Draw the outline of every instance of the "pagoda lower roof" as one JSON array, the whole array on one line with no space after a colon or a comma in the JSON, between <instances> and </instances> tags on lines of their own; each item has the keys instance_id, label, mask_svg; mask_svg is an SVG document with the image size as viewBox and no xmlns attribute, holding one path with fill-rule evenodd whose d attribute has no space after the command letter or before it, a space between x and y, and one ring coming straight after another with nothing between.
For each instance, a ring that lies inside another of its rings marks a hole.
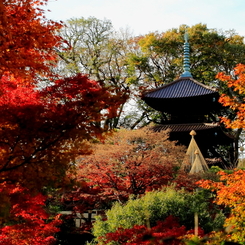
<instances>
[{"instance_id":1,"label":"pagoda lower roof","mask_svg":"<svg viewBox=\"0 0 245 245\"><path fill-rule=\"evenodd\" d=\"M206 130L215 128L219 128L220 127L219 124L215 123L191 123L187 124L164 124L158 125L153 127L153 130L157 132L164 130L169 130L172 132L189 132L193 130L195 131Z\"/></svg>"}]
</instances>

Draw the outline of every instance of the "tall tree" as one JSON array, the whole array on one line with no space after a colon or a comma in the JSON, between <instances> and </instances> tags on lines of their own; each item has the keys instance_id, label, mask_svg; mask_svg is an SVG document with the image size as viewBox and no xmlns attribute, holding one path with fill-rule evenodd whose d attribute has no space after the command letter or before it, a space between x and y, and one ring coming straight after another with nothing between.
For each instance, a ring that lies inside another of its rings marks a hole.
<instances>
[{"instance_id":1,"label":"tall tree","mask_svg":"<svg viewBox=\"0 0 245 245\"><path fill-rule=\"evenodd\" d=\"M112 24L108 19L100 20L93 17L88 18L72 19L67 21L65 27L61 29L60 34L66 43L62 50L57 50L60 57L59 67L58 72L64 75L70 74L74 74L81 72L88 75L92 79L99 81L109 87L112 87L115 91L115 93L120 93L123 98L128 98L133 91L131 90L127 80L128 78L126 70L126 57L132 43L129 38L129 34L126 32L122 33L116 32L113 28ZM119 117L107 120L104 126L110 128L114 128L118 127L119 123L118 121L120 116L123 112L123 103L119 110Z\"/></svg>"},{"instance_id":2,"label":"tall tree","mask_svg":"<svg viewBox=\"0 0 245 245\"><path fill-rule=\"evenodd\" d=\"M173 81L179 77L183 71L183 40L184 34L187 29L189 36L191 72L193 76L196 80L205 84L213 86L219 89L221 93L227 90L227 86L215 78L217 73L223 71L229 73L237 63L245 63L245 46L242 37L236 34L233 30L229 31L221 31L214 29L210 29L204 24L198 24L191 27L183 25L178 28L171 29L163 33L151 33L141 37L136 40L136 47L138 44L138 49L137 54L132 53L128 63L134 77L137 75L139 80L143 82L145 86L143 88L148 89L155 88ZM150 110L149 117L144 119L150 119L159 122L159 119L155 117L150 117L152 111ZM144 109L142 112L146 113L146 106L141 104Z\"/></svg>"},{"instance_id":3,"label":"tall tree","mask_svg":"<svg viewBox=\"0 0 245 245\"><path fill-rule=\"evenodd\" d=\"M83 148L84 154L87 150L83 141L101 135L102 132L98 125L102 119L116 116L116 111L122 100L120 95L110 88L106 88L103 83L91 80L80 74L71 77L58 80L52 79L52 83L43 87L38 86L37 75L50 75L52 65L57 57L54 48L61 45L61 37L56 34L61 25L52 21L47 20L44 16L44 11L40 8L47 0L36 1L32 0L17 1L13 0L6 0L0 5L2 13L0 17L0 26L5 34L0 36L2 55L0 78L0 103L1 111L0 128L1 140L0 169L1 181L9 181L25 184L30 188L37 185L42 186L46 183L56 179L56 176L63 175L76 155ZM50 171L42 171L47 168Z\"/></svg>"},{"instance_id":4,"label":"tall tree","mask_svg":"<svg viewBox=\"0 0 245 245\"><path fill-rule=\"evenodd\" d=\"M143 36L137 37L130 35L122 36L116 35L111 22L108 20L99 20L93 17L86 19L84 18L68 20L65 27L60 32L62 37L66 40L66 44L63 50L56 50L61 58L59 65L59 73L70 74L81 72L88 74L92 79L99 80L109 86L114 87L127 97L135 100L133 109L127 111L127 113L121 113L118 118L108 121L108 126L113 128L121 125L133 128L150 122L151 121L160 122L159 114L155 113L139 100L139 94L145 89L155 88L163 84L168 83L176 79L183 72L183 39L187 26L183 25L178 28L171 29L163 33L151 33ZM210 29L204 24L198 24L188 28L191 55L191 71L194 78L201 82L226 90L226 86L215 79L216 74L221 71L229 72L238 63L244 63L245 59L245 46L243 42L243 37L236 34L233 30L229 31ZM127 106L121 106L120 113L127 109ZM132 100L128 100L131 104Z\"/></svg>"},{"instance_id":5,"label":"tall tree","mask_svg":"<svg viewBox=\"0 0 245 245\"><path fill-rule=\"evenodd\" d=\"M209 85L210 84L214 85L215 77L217 73L223 71L229 73L237 63L244 63L245 57L245 46L243 42L243 37L236 34L233 30L229 31L219 31L215 29L210 29L204 24L198 24L191 27L183 25L178 28L171 29L163 33L151 33L140 38L137 41L140 51L138 55L132 57L131 65L135 67L135 71L142 74L140 78L149 83L149 86L157 87L163 84L167 84L180 76L183 71L183 43L184 34L187 30L189 35L191 72L194 78L199 81Z\"/></svg>"},{"instance_id":6,"label":"tall tree","mask_svg":"<svg viewBox=\"0 0 245 245\"><path fill-rule=\"evenodd\" d=\"M41 186L42 179L36 179L34 185L34 175L39 171L38 166L29 164L28 167L24 162L28 159L35 159L38 163L37 156L38 149L34 150L34 132L27 134L28 126L33 122L37 125L37 116L42 117L36 113L42 113L40 105L40 100L37 95L34 86L38 81L36 78L42 76L51 76L50 69L54 62L57 56L52 48L59 45L61 38L54 33L61 27L62 24L47 20L44 16L44 12L40 7L48 1L46 0L35 1L33 0L0 0L0 61L1 65L0 70L0 103L1 110L0 135L1 133L0 154L1 177L0 186L1 205L0 220L0 243L8 245L21 244L51 244L55 240L53 235L58 230L55 226L59 223L53 222L48 224L47 219L49 215L43 210L44 203L44 199L41 195L31 196L34 192L34 186ZM25 177L29 178L31 191L21 186L22 185L28 186L28 182ZM47 175L49 170L45 168ZM43 158L39 156L39 161ZM31 150L34 154L30 155ZM47 183L45 180L43 184Z\"/></svg>"},{"instance_id":7,"label":"tall tree","mask_svg":"<svg viewBox=\"0 0 245 245\"><path fill-rule=\"evenodd\" d=\"M1 30L0 39L0 60L1 64L0 71L0 108L1 112L0 125L0 193L1 197L0 230L1 244L37 244L51 244L54 239L52 235L57 230L55 226L56 222L47 223L48 216L42 208L45 200L41 195L36 195L45 187L63 185L67 181L66 174L73 166L73 161L78 154L85 154L90 152L87 141L102 136L101 128L97 126L103 118L115 117L122 98L112 89L105 87L103 83L91 80L86 76L80 74L62 79L54 79L51 68L55 63L57 57L54 48L59 46L62 39L56 34L61 25L52 21L47 20L41 7L48 0L7 0L0 2L0 26ZM51 78L51 83L45 86L39 86L40 76Z\"/></svg>"}]
</instances>

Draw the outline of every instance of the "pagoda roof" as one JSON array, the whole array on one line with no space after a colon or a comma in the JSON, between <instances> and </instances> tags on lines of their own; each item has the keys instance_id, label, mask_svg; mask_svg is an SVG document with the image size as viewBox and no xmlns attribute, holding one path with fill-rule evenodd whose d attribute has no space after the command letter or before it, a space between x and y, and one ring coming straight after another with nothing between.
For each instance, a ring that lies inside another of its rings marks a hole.
<instances>
[{"instance_id":1,"label":"pagoda roof","mask_svg":"<svg viewBox=\"0 0 245 245\"><path fill-rule=\"evenodd\" d=\"M201 96L216 94L218 94L218 92L214 89L199 82L195 80L191 77L182 77L168 84L162 86L156 89L154 89L148 92L146 92L142 95L142 99L144 100L151 99L168 99L183 98L187 98Z\"/></svg>"},{"instance_id":2,"label":"pagoda roof","mask_svg":"<svg viewBox=\"0 0 245 245\"><path fill-rule=\"evenodd\" d=\"M158 125L153 127L153 130L157 132L164 130L169 130L172 132L189 132L193 130L196 131L213 129L214 128L218 128L220 127L219 124L215 123L189 123L185 124L164 124Z\"/></svg>"},{"instance_id":3,"label":"pagoda roof","mask_svg":"<svg viewBox=\"0 0 245 245\"><path fill-rule=\"evenodd\" d=\"M217 131L215 132L220 132L222 135L222 140L225 141L233 142L235 137L232 133L229 133L223 130L223 129L219 123L185 123L181 124L162 124L153 126L152 129L153 131L158 132L166 130L169 130L170 133L178 133L176 134L183 133L188 133L188 134L193 130L199 134L197 135L201 135L199 133L203 132L205 134L212 131L212 132Z\"/></svg>"}]
</instances>

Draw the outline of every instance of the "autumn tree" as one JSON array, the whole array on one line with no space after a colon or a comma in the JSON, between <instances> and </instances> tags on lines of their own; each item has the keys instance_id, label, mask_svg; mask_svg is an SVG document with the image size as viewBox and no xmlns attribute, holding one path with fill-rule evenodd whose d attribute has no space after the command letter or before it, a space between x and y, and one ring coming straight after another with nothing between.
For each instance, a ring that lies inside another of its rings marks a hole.
<instances>
[{"instance_id":1,"label":"autumn tree","mask_svg":"<svg viewBox=\"0 0 245 245\"><path fill-rule=\"evenodd\" d=\"M222 94L219 101L226 108L231 111L229 114L222 115L221 119L224 124L229 128L233 129L234 133L237 137L241 134L245 127L244 119L245 113L245 75L244 77L245 71L245 65L241 64L237 64L232 73L228 75L224 72L220 72L217 76L217 79L227 86L228 89ZM239 145L238 139L236 142L236 149Z\"/></svg>"},{"instance_id":2,"label":"autumn tree","mask_svg":"<svg viewBox=\"0 0 245 245\"><path fill-rule=\"evenodd\" d=\"M89 80L86 76L78 75L74 77L58 80L51 86L49 86L42 90L37 90L31 87L18 86L16 80L10 80L6 77L2 77L2 95L0 98L0 105L2 113L0 134L1 156L0 173L2 181L13 181L28 185L29 188L33 187L42 186L46 183L51 183L56 181L58 176L64 176L66 171L71 165L75 158L79 154L85 154L89 152L86 141L103 133L96 123L102 121L102 116L99 112L104 109L104 115L106 116L111 113L115 113L119 99L110 95L107 89L100 86L97 82ZM50 171L43 171L46 169Z\"/></svg>"},{"instance_id":3,"label":"autumn tree","mask_svg":"<svg viewBox=\"0 0 245 245\"><path fill-rule=\"evenodd\" d=\"M0 9L1 46L0 97L1 116L0 123L0 184L7 187L1 188L1 204L7 208L2 209L1 217L6 217L5 221L0 224L1 236L8 242L4 244L44 244L44 239L57 230L54 223L48 227L48 215L43 215L42 209L44 205L45 198L41 198L40 202L35 197L41 192L43 187L61 186L66 184L67 174L73 167L75 156L89 153L88 140L102 136L101 127L98 126L104 118L115 117L118 107L122 101L121 96L110 88L81 74L61 79L56 78L51 72L57 56L54 49L58 47L62 40L57 34L60 24L47 20L44 16L44 12L40 7L48 1L39 1L25 0L21 1L7 0L1 2ZM43 237L39 243L28 234L32 226L33 232L31 234ZM42 77L48 78L51 83L39 86ZM33 213L31 200L36 203L36 208L40 208L38 212ZM46 240L46 244L51 244L54 239ZM17 237L18 231L23 232L23 236ZM12 200L12 193L17 193ZM15 214L16 207L21 207ZM26 193L30 195L25 199L24 197ZM50 228L50 233L44 230Z\"/></svg>"},{"instance_id":4,"label":"autumn tree","mask_svg":"<svg viewBox=\"0 0 245 245\"><path fill-rule=\"evenodd\" d=\"M201 181L200 184L201 187L208 189L214 192L215 196L214 202L222 207L226 207L230 211L227 216L224 225L224 229L219 232L215 232L211 238L210 244L217 244L225 241L232 242L236 242L239 244L244 244L245 241L244 236L245 231L244 228L244 220L245 210L244 201L245 197L244 188L244 183L245 171L236 169L234 172L226 172L222 171L218 172L220 179L218 182L210 181Z\"/></svg>"},{"instance_id":5,"label":"autumn tree","mask_svg":"<svg viewBox=\"0 0 245 245\"><path fill-rule=\"evenodd\" d=\"M1 66L0 73L0 77L2 77L4 73L9 73L13 75L17 78L21 77L26 82L30 82L39 75L50 75L50 68L54 63L57 56L54 50L54 48L59 46L61 42L61 38L55 33L61 28L61 24L45 18L44 11L41 7L46 4L48 0L2 0L0 4L0 26L1 32L0 36L1 48L0 46L1 53L0 60Z\"/></svg>"},{"instance_id":6,"label":"autumn tree","mask_svg":"<svg viewBox=\"0 0 245 245\"><path fill-rule=\"evenodd\" d=\"M53 49L60 44L61 38L55 34L61 25L45 19L43 10L39 8L48 1L4 1L2 7L2 28L9 26L8 35L3 36L1 49L7 48L3 53L9 52L9 57L2 57L6 61L1 63L4 70L1 76L0 99L1 115L0 124L1 144L0 167L1 181L17 182L32 188L55 182L58 176L64 176L66 171L70 167L76 154L88 153L85 140L101 135L102 131L98 125L103 118L115 117L118 106L123 100L121 95L116 93L113 89L107 88L102 84L80 74L69 78L57 79L52 78L51 83L43 87L38 86L37 74L48 76L50 72L51 62L57 57ZM21 36L17 27L20 22L24 30ZM10 50L10 40L14 46ZM19 54L23 59L18 59Z\"/></svg>"},{"instance_id":7,"label":"autumn tree","mask_svg":"<svg viewBox=\"0 0 245 245\"><path fill-rule=\"evenodd\" d=\"M168 132L153 132L148 129L139 129L134 131L120 130L107 139L102 143L98 143L94 145L95 151L90 155L81 157L76 160L79 167L77 174L77 178L78 186L71 191L63 195L64 203L68 204L67 208L78 210L82 213L87 210L101 208L105 209L110 208L113 202L118 201L123 203L130 198L135 198L151 190L158 189L171 183L175 183L177 188L185 188L190 191L196 186L195 181L199 178L196 176L189 176L180 169L185 153L185 149L180 146L176 146L174 142L168 141Z\"/></svg>"},{"instance_id":8,"label":"autumn tree","mask_svg":"<svg viewBox=\"0 0 245 245\"><path fill-rule=\"evenodd\" d=\"M34 184L35 174L38 170L30 164L28 168L26 164L31 159L36 159L38 149L34 150L33 137L37 130L33 131L33 136L29 130L29 135L26 134L28 129L26 127L36 120L37 112L42 113L40 99L37 93L35 86L38 82L37 78L43 76L51 76L50 69L57 57L53 49L54 47L59 45L61 38L54 33L61 27L61 24L46 19L40 7L48 1L44 0L37 1L29 0L23 0L19 1L11 0L2 0L0 3L0 27L1 31L0 38L0 47L1 53L0 60L1 64L0 73L0 98L1 116L0 129L1 133L0 154L1 177L0 186L1 204L0 227L0 243L8 245L19 244L50 244L54 242L54 233L57 232L56 222L47 222L49 215L44 211L45 198L32 187L37 186L40 188L42 180L36 179ZM28 186L28 177L30 177L30 190L23 186Z\"/></svg>"}]
</instances>

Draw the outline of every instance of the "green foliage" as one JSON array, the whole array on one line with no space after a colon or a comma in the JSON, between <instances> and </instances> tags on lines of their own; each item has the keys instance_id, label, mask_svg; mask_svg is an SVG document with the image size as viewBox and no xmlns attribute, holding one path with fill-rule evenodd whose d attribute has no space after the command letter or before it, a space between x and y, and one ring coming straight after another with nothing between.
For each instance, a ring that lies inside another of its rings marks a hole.
<instances>
[{"instance_id":1,"label":"green foliage","mask_svg":"<svg viewBox=\"0 0 245 245\"><path fill-rule=\"evenodd\" d=\"M113 28L111 21L106 19L102 20L92 17L87 18L69 19L59 33L65 42L62 49L56 50L60 58L57 74L65 76L80 73L88 74L90 78L98 81L114 88L128 98L139 100L139 95L146 89L150 89L155 88L173 81L179 77L183 71L183 54L184 34L187 28L189 35L191 72L194 78L201 82L215 86L223 91L228 90L227 86L224 85L215 79L216 74L221 71L230 72L236 64L245 62L245 46L243 42L243 38L232 31L225 31L213 29L209 29L206 24L199 24L189 27L182 25L177 28L170 29L163 33L150 33L146 35L138 37L134 37L126 31L120 32L116 32ZM124 121L131 124L125 126L129 128L139 126L151 121L156 122L155 113L139 104L136 104L138 111L145 112L144 116L141 117L142 123L131 114L122 113L126 108L121 108L120 114L108 127L114 128L121 126ZM133 120L128 120L125 116L129 116Z\"/></svg>"},{"instance_id":2,"label":"green foliage","mask_svg":"<svg viewBox=\"0 0 245 245\"><path fill-rule=\"evenodd\" d=\"M215 173L216 174L223 169L219 168L221 167L216 166L212 166L209 171Z\"/></svg>"},{"instance_id":3,"label":"green foliage","mask_svg":"<svg viewBox=\"0 0 245 245\"><path fill-rule=\"evenodd\" d=\"M170 215L177 217L181 225L183 225L190 229L194 228L194 213L197 212L199 217L199 225L207 232L218 229L222 227L224 218L221 212L219 211L215 214L215 208L209 209L209 192L203 191L192 193L188 193L182 190L177 191L172 187L168 187L160 191L149 192L140 198L135 200L130 200L124 205L117 203L111 209L106 212L107 220L102 220L102 218L98 217L94 225L93 232L97 240L106 235L106 233L115 232L119 227L126 228L131 228L135 225L146 225L149 227L156 225L156 222L165 219ZM213 219L213 214L215 218Z\"/></svg>"},{"instance_id":4,"label":"green foliage","mask_svg":"<svg viewBox=\"0 0 245 245\"><path fill-rule=\"evenodd\" d=\"M60 58L58 69L56 73L62 76L79 73L86 74L92 79L98 81L110 90L113 89L114 93L120 96L120 98L124 98L124 101L118 109L118 115L112 118L105 120L104 125L100 124L100 126L107 130L108 129L117 128L118 124L118 119L123 111L123 105L131 93L129 85L131 82L127 75L126 61L127 53L129 52L128 43L129 38L126 34L122 37L114 31L111 21L106 19L100 20L94 17L86 18L75 18L66 21L66 25L62 28L59 34L65 40L63 49L57 50ZM130 73L134 74L134 70Z\"/></svg>"},{"instance_id":5,"label":"green foliage","mask_svg":"<svg viewBox=\"0 0 245 245\"><path fill-rule=\"evenodd\" d=\"M245 63L245 46L242 37L238 35L233 31L225 31L207 28L207 25L201 23L190 27L182 25L178 28L170 29L163 33L152 33L141 37L137 44L138 49L136 54L131 56L131 65L133 64L135 68L135 74L140 74L138 81L143 81L143 82L147 90L161 86L163 84L167 84L178 78L183 72L183 54L184 34L187 30L189 35L190 51L190 57L191 73L194 79L207 85L215 86L221 94L230 90L227 85L215 78L218 72L224 71L230 73L235 65L241 63ZM230 115L232 115L230 111L226 109L224 113ZM148 111L148 117L151 121L151 111ZM218 151L229 151L229 149L217 149ZM138 61L144 57L144 62L140 62ZM163 117L162 121L167 121ZM218 117L219 115L213 115ZM133 74L128 75L133 76Z\"/></svg>"},{"instance_id":6,"label":"green foliage","mask_svg":"<svg viewBox=\"0 0 245 245\"><path fill-rule=\"evenodd\" d=\"M219 71L225 71L230 72L237 63L244 63L245 46L243 42L243 37L239 36L233 31L223 31L214 29L210 29L204 24L200 23L190 27L184 25L168 30L164 33L153 33L143 36L138 42L141 52L140 57L144 56L147 63L144 62L142 65L138 62L135 63L136 70L141 71L145 81L149 81L152 83L158 82L168 83L172 81L183 72L183 39L185 31L188 30L190 47L190 54L191 72L194 78L207 84L213 83L215 77ZM161 77L155 77L155 74L161 74ZM137 60L135 56L133 60ZM148 70L144 68L148 66Z\"/></svg>"}]
</instances>

